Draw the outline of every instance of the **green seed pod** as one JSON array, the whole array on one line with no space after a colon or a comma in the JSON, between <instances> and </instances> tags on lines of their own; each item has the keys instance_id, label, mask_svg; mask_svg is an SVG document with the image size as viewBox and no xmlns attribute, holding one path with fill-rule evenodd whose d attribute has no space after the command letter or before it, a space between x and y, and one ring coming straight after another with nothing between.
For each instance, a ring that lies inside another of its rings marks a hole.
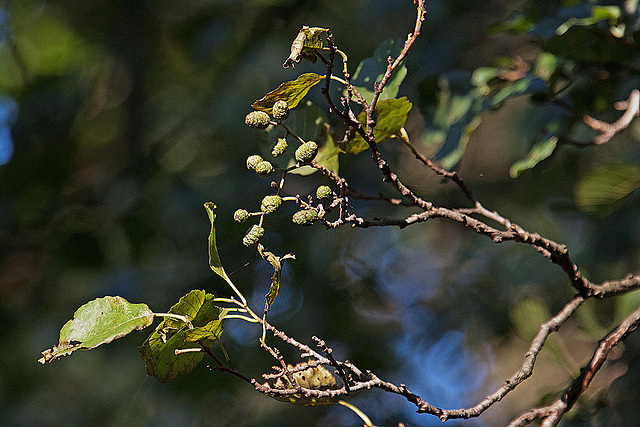
<instances>
[{"instance_id":1,"label":"green seed pod","mask_svg":"<svg viewBox=\"0 0 640 427\"><path fill-rule=\"evenodd\" d=\"M261 211L266 214L270 214L276 211L280 206L282 202L282 198L278 195L268 195L263 198L261 205Z\"/></svg>"},{"instance_id":2,"label":"green seed pod","mask_svg":"<svg viewBox=\"0 0 640 427\"><path fill-rule=\"evenodd\" d=\"M247 211L243 209L239 209L234 212L234 213L233 217L236 222L240 223L244 222L250 217L250 213Z\"/></svg>"},{"instance_id":3,"label":"green seed pod","mask_svg":"<svg viewBox=\"0 0 640 427\"><path fill-rule=\"evenodd\" d=\"M295 152L295 160L302 164L310 163L315 157L317 155L318 149L316 142L312 141L308 141L300 146Z\"/></svg>"},{"instance_id":4,"label":"green seed pod","mask_svg":"<svg viewBox=\"0 0 640 427\"><path fill-rule=\"evenodd\" d=\"M256 170L256 166L261 162L264 161L262 157L258 155L252 155L247 158L246 163L248 169L251 170Z\"/></svg>"},{"instance_id":5,"label":"green seed pod","mask_svg":"<svg viewBox=\"0 0 640 427\"><path fill-rule=\"evenodd\" d=\"M304 209L306 210L301 210L297 212L293 215L292 221L296 224L304 226L313 224L312 223L319 217L316 211L312 209Z\"/></svg>"},{"instance_id":6,"label":"green seed pod","mask_svg":"<svg viewBox=\"0 0 640 427\"><path fill-rule=\"evenodd\" d=\"M288 144L285 138L278 138L278 139L272 147L272 149L271 154L275 157L282 156L280 155L284 154L288 147Z\"/></svg>"},{"instance_id":7,"label":"green seed pod","mask_svg":"<svg viewBox=\"0 0 640 427\"><path fill-rule=\"evenodd\" d=\"M266 112L260 111L253 111L245 117L245 122L249 127L257 129L265 129L269 124L270 120L270 116Z\"/></svg>"},{"instance_id":8,"label":"green seed pod","mask_svg":"<svg viewBox=\"0 0 640 427\"><path fill-rule=\"evenodd\" d=\"M243 239L243 245L248 247L256 244L263 237L264 233L264 229L257 225L253 225L246 234Z\"/></svg>"},{"instance_id":9,"label":"green seed pod","mask_svg":"<svg viewBox=\"0 0 640 427\"><path fill-rule=\"evenodd\" d=\"M258 175L262 177L266 177L270 176L273 172L273 166L267 161L260 161L255 167L255 171Z\"/></svg>"},{"instance_id":10,"label":"green seed pod","mask_svg":"<svg viewBox=\"0 0 640 427\"><path fill-rule=\"evenodd\" d=\"M334 194L330 187L324 185L319 187L318 187L316 191L316 195L317 199L325 199L330 197Z\"/></svg>"},{"instance_id":11,"label":"green seed pod","mask_svg":"<svg viewBox=\"0 0 640 427\"><path fill-rule=\"evenodd\" d=\"M289 106L287 102L283 100L280 100L275 102L272 108L272 113L273 117L277 120L283 120L287 118L289 114Z\"/></svg>"}]
</instances>

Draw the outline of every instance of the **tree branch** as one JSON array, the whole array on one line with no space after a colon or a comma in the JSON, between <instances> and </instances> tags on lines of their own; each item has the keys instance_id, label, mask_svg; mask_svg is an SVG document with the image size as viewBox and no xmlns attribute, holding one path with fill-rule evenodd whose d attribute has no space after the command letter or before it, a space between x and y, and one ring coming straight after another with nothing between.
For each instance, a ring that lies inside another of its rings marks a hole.
<instances>
[{"instance_id":1,"label":"tree branch","mask_svg":"<svg viewBox=\"0 0 640 427\"><path fill-rule=\"evenodd\" d=\"M619 102L615 104L615 108L619 110L625 110L624 114L619 119L613 123L604 122L587 115L583 119L585 123L595 130L601 132L601 134L594 138L592 142L593 145L602 145L608 143L615 135L628 127L632 121L634 117L640 115L640 92L638 89L634 89L631 93L628 100Z\"/></svg>"},{"instance_id":2,"label":"tree branch","mask_svg":"<svg viewBox=\"0 0 640 427\"><path fill-rule=\"evenodd\" d=\"M563 395L550 405L545 407L532 409L522 414L510 423L509 427L518 427L526 425L532 422L536 419L544 419L543 426L548 427L556 426L562 418L573 406L582 393L588 388L591 382L606 360L611 350L638 328L640 324L640 307L630 315L616 328L601 340L592 357L588 364L582 368L581 373L572 383L563 394Z\"/></svg>"}]
</instances>

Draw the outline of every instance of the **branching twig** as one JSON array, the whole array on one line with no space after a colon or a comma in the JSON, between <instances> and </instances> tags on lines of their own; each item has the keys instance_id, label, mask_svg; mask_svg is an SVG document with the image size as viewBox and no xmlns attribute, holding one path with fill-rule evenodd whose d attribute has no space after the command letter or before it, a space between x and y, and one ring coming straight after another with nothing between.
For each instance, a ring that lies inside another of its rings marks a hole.
<instances>
[{"instance_id":1,"label":"branching twig","mask_svg":"<svg viewBox=\"0 0 640 427\"><path fill-rule=\"evenodd\" d=\"M640 324L640 308L638 308L600 342L588 364L581 370L581 374L576 378L562 396L549 406L540 408L533 409L524 413L510 423L510 427L517 427L526 425L537 419L544 418L543 427L549 427L556 426L564 415L571 409L579 397L589 386L593 378L603 365L612 349L622 341L630 334L637 329Z\"/></svg>"},{"instance_id":2,"label":"branching twig","mask_svg":"<svg viewBox=\"0 0 640 427\"><path fill-rule=\"evenodd\" d=\"M275 373L262 375L267 379L287 379L284 386L271 387L241 374L234 368L225 366L213 355L219 366L211 369L227 371L249 382L261 393L274 397L332 399L365 389L377 388L402 396L417 407L417 412L438 416L442 421L477 417L512 391L532 375L535 363L549 335L559 329L588 298L605 298L640 288L640 275L629 275L623 279L596 284L582 276L577 265L572 262L566 246L526 230L498 213L487 209L482 205L456 171L448 171L418 152L403 128L398 136L418 160L438 175L450 180L463 192L472 207L456 208L439 207L424 199L402 182L379 151L374 134L376 104L393 73L405 58L409 50L420 33L426 12L424 0L415 0L417 13L414 31L409 34L399 55L395 58L388 58L388 64L381 80L374 83L373 99L368 103L351 83L347 69L346 56L342 53L344 81L348 95L341 99L341 109L333 102L329 91L333 73L335 55L339 51L328 32L328 60L318 51L316 55L326 67L326 77L322 92L331 112L341 119L348 128L347 135L357 133L368 143L374 161L382 174L383 180L390 183L407 201L381 196L372 198L350 188L346 179L314 161L310 164L338 185L339 194L327 208L327 212L340 206L339 218L332 222L320 215L325 226L332 228L348 224L355 227L396 226L402 228L436 218L440 218L456 222L498 243L511 241L530 245L553 263L561 267L578 293L560 312L543 324L526 353L522 367L494 392L473 407L451 410L434 407L402 384L398 385L382 380L370 371L363 371L349 361L339 362L324 341L314 337L325 356L303 344L261 319L254 319L276 338L298 350L301 358L310 360L296 367L287 364L278 349L261 340L261 346L280 363ZM547 425L555 425L587 387L613 347L637 328L640 318L640 308L602 341L588 366L583 369L581 375L557 402L545 408L532 409L513 422L527 423L537 418L546 418ZM365 200L381 200L397 205L417 208L421 210L403 218L382 218L364 219L348 211L348 195ZM586 116L585 123L603 133L594 139L593 145L605 144L617 133L626 128L640 111L640 91L634 90L627 101L616 106L627 110L616 123L608 124ZM318 365L333 366L342 381L342 386L328 389L306 388L297 383L293 374ZM366 125L361 124L351 107L352 96L365 109ZM314 209L324 215L323 205L314 206L310 196L307 203L298 195L295 202L305 209Z\"/></svg>"},{"instance_id":3,"label":"branching twig","mask_svg":"<svg viewBox=\"0 0 640 427\"><path fill-rule=\"evenodd\" d=\"M339 362L337 362L333 355L333 350L327 346L324 340L322 340L315 336L313 336L312 339L316 340L318 345L327 356L332 363L330 364L336 368L338 374L342 380L344 386L347 392L350 392L349 380L343 368Z\"/></svg>"},{"instance_id":4,"label":"branching twig","mask_svg":"<svg viewBox=\"0 0 640 427\"><path fill-rule=\"evenodd\" d=\"M615 135L629 126L634 117L640 115L640 92L638 89L634 89L631 93L628 100L616 103L615 108L619 110L625 110L624 114L619 119L613 123L604 122L587 115L583 119L585 123L595 130L596 130L602 133L594 138L592 144L595 145L602 145L608 143Z\"/></svg>"},{"instance_id":5,"label":"branching twig","mask_svg":"<svg viewBox=\"0 0 640 427\"><path fill-rule=\"evenodd\" d=\"M301 390L309 396L320 398L331 398L348 394L353 391L375 387L403 396L410 402L416 405L419 413L426 413L438 416L443 421L455 418L470 418L478 416L491 406L503 398L531 375L537 358L548 336L559 328L577 309L586 299L578 294L559 313L541 326L538 334L534 339L529 349L525 355L525 360L521 369L510 378L495 392L488 396L481 402L475 406L467 409L447 410L432 406L402 384L398 386L382 380L370 371L364 373L349 362L339 362L334 359L324 342L314 337L327 354L328 358L323 357L307 346L289 337L283 332L268 324L266 326L276 337L297 348L302 353L302 357L312 357L320 363L330 365L340 369L347 368L356 375L356 379L349 384L345 379L346 373L339 374L343 380L343 387L339 389L310 391L307 389ZM254 384L257 390L266 394L276 394L280 396L292 395L301 391L299 387L292 389L284 390L280 389L276 391L272 388L260 386L255 381Z\"/></svg>"}]
</instances>

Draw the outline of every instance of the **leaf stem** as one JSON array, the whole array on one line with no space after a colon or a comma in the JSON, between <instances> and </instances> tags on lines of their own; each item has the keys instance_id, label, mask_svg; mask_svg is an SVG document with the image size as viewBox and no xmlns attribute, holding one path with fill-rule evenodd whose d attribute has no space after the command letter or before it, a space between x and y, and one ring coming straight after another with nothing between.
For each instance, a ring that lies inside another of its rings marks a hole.
<instances>
[{"instance_id":1,"label":"leaf stem","mask_svg":"<svg viewBox=\"0 0 640 427\"><path fill-rule=\"evenodd\" d=\"M189 329L193 329L194 328L190 321L188 317L186 316L170 313L154 313L155 317L156 316L171 318L177 319L182 321Z\"/></svg>"},{"instance_id":2,"label":"leaf stem","mask_svg":"<svg viewBox=\"0 0 640 427\"><path fill-rule=\"evenodd\" d=\"M365 425L369 427L373 427L374 426L372 422L368 416L358 408L348 402L339 399L338 403L350 409L354 412L364 421Z\"/></svg>"},{"instance_id":3,"label":"leaf stem","mask_svg":"<svg viewBox=\"0 0 640 427\"><path fill-rule=\"evenodd\" d=\"M192 347L194 348L176 349L174 352L175 355L178 355L186 353L199 352L203 351L203 349L199 347Z\"/></svg>"},{"instance_id":4,"label":"leaf stem","mask_svg":"<svg viewBox=\"0 0 640 427\"><path fill-rule=\"evenodd\" d=\"M346 86L348 86L348 83L344 80L334 75L331 75L330 77L331 79L336 81Z\"/></svg>"},{"instance_id":5,"label":"leaf stem","mask_svg":"<svg viewBox=\"0 0 640 427\"><path fill-rule=\"evenodd\" d=\"M231 319L231 318L244 320L251 323L261 323L261 320L258 318L250 318L245 316L239 315L229 315L224 317L226 318L224 319Z\"/></svg>"}]
</instances>

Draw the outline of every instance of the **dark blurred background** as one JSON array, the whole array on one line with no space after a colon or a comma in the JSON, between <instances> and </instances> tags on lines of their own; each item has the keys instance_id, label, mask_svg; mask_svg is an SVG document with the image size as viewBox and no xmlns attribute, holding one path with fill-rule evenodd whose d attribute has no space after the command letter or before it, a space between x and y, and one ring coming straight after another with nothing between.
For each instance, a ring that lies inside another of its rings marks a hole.
<instances>
[{"instance_id":1,"label":"dark blurred background","mask_svg":"<svg viewBox=\"0 0 640 427\"><path fill-rule=\"evenodd\" d=\"M297 407L255 393L250 385L202 366L166 385L147 375L138 351L147 333L134 333L113 343L42 366L36 362L41 352L57 343L59 329L82 303L106 295L119 295L163 313L192 288L229 296L229 290L207 265L208 218L202 206L207 200L216 202L218 243L224 267L259 312L270 281L270 266L240 244L246 228L231 221L238 207L255 211L270 185L243 166L247 155L258 153L263 136L242 123L251 103L282 82L308 71L322 72L322 66L302 63L293 72L281 66L301 25L329 27L338 46L349 55L350 72L385 39L403 37L414 28L415 10L410 0L84 0L23 0L0 3L0 368L0 425L201 425L232 426L362 425L354 414L342 406ZM574 294L562 272L526 245L496 244L443 220L406 229L326 230L318 225L302 231L289 222L293 207L269 218L265 245L277 254L294 253L298 259L285 265L282 291L270 312L270 322L310 345L312 334L325 339L337 355L394 382L403 383L434 405L452 408L474 405L517 370L538 324L556 312ZM638 158L638 125L604 148L581 150L566 148L539 167L514 179L509 177L509 166L528 152L522 137L536 125L535 111L525 101L515 100L488 116L472 138L459 170L482 202L526 228L568 245L575 260L593 280L616 279L640 269L637 196L609 217L594 217L578 211L573 204L574 183L585 169L622 158ZM430 76L455 70L471 71L498 56L531 55L539 48L520 35L490 35L492 25L534 5L543 14L554 14L561 2L490 0L483 2L429 0L424 32L407 60L408 75L399 93L417 102L421 83ZM533 379L470 425L503 425L522 411L554 397L589 358L597 341L640 301L632 294L615 300L588 302L541 354ZM568 425L628 425L637 422L640 341L633 335L597 377L577 414L564 420ZM257 345L260 328L232 319L225 324L224 343L236 366L252 377L268 371L274 363ZM415 408L401 398L374 390L349 399L380 425L441 425L435 417L414 415ZM384 149L414 188L446 207L465 204L460 191L425 172L401 145L386 141ZM367 153L341 160L340 171L362 190L375 195L380 177ZM308 194L327 179L316 176L290 178L290 194ZM353 202L364 216L399 214L382 205ZM414 107L406 126L418 141L426 118ZM308 97L325 109L317 87Z\"/></svg>"}]
</instances>

